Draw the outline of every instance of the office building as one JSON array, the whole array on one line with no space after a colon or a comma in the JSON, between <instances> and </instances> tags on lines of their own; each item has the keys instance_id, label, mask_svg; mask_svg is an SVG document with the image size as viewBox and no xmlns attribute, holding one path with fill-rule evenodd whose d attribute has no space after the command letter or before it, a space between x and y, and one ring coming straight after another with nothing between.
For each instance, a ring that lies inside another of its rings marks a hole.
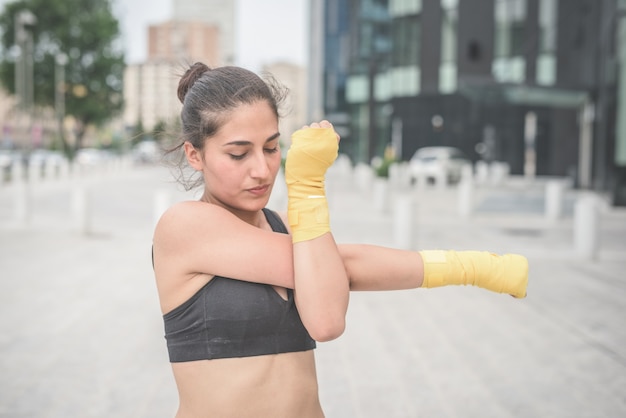
<instances>
[{"instance_id":1,"label":"office building","mask_svg":"<svg viewBox=\"0 0 626 418\"><path fill-rule=\"evenodd\" d=\"M391 145L401 159L408 160L418 148L431 145L448 145L460 148L475 161L481 160L506 162L514 174L570 177L578 187L612 191L619 202L626 179L626 117L626 89L620 88L626 74L624 24L625 1L616 0L324 0L324 33L323 104L324 112L345 122L349 136L342 141L343 150L355 161L369 161Z\"/></svg>"}]
</instances>

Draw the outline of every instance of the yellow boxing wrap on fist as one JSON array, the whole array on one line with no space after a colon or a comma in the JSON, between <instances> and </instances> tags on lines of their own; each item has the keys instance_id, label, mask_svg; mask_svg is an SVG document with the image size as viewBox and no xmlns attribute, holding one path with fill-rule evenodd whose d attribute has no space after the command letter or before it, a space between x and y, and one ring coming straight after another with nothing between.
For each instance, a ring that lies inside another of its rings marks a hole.
<instances>
[{"instance_id":1,"label":"yellow boxing wrap on fist","mask_svg":"<svg viewBox=\"0 0 626 418\"><path fill-rule=\"evenodd\" d=\"M333 164L338 154L338 138L333 128L305 128L295 132L292 136L292 144L287 154L285 168L285 177L288 195L288 218L292 233L292 239L293 243L314 239L330 231L330 222L324 184L326 170Z\"/></svg>"},{"instance_id":2,"label":"yellow boxing wrap on fist","mask_svg":"<svg viewBox=\"0 0 626 418\"><path fill-rule=\"evenodd\" d=\"M520 255L514 254L499 255L487 252L473 251L449 251L431 250L429 251L420 251L424 266L424 278L422 287L431 288L449 285L472 285L500 293L506 293L518 298L525 298L528 279L528 262L526 258Z\"/></svg>"}]
</instances>

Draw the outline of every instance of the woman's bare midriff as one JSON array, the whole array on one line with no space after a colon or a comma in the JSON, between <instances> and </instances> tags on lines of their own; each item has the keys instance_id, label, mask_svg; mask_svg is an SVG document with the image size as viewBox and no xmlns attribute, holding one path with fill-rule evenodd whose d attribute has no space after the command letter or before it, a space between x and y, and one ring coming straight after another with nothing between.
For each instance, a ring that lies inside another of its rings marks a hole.
<instances>
[{"instance_id":1,"label":"woman's bare midriff","mask_svg":"<svg viewBox=\"0 0 626 418\"><path fill-rule=\"evenodd\" d=\"M219 417L291 418L295 417L308 418L320 418L324 416L319 402L314 353L310 351L228 359L206 360L178 363L171 363L178 388L180 401L177 418Z\"/></svg>"}]
</instances>

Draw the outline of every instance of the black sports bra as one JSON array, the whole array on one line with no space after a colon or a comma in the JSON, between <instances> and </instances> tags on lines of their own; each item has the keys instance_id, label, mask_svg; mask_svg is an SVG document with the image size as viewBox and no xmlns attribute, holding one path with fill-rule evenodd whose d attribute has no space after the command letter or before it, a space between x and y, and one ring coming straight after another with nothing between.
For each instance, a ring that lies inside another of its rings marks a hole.
<instances>
[{"instance_id":1,"label":"black sports bra","mask_svg":"<svg viewBox=\"0 0 626 418\"><path fill-rule=\"evenodd\" d=\"M316 348L316 343L310 336L302 323L296 307L292 289L287 289L288 299L284 300L271 285L248 282L230 278L215 276L193 296L181 305L164 315L165 334L170 362L182 362L209 359L244 357L310 350ZM287 231L281 219L272 211L265 209L263 211L273 231L283 233Z\"/></svg>"}]
</instances>

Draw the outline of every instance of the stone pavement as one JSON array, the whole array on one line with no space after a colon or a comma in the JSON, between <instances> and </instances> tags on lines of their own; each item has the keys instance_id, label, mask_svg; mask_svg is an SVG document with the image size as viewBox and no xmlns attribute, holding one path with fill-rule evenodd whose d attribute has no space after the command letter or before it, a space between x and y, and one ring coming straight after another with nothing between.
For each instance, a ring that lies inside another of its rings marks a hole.
<instances>
[{"instance_id":1,"label":"stone pavement","mask_svg":"<svg viewBox=\"0 0 626 418\"><path fill-rule=\"evenodd\" d=\"M458 215L457 188L402 191L415 197L414 248L451 248L527 254L530 264L529 296L523 300L466 287L352 294L345 335L335 341L318 345L317 356L321 400L328 418L491 417L626 417L626 209L603 206L599 224L600 246L594 261L579 256L574 247L571 205L578 193L567 191L564 217L549 221L542 215L542 182L525 183L512 179L501 185L477 188L473 214L467 218ZM194 197L173 184L166 170L152 166L95 173L73 180L50 180L30 186L32 213L28 223L15 221L15 186L0 185L0 417L173 417L178 397L167 359L161 319L150 263L151 234L155 219L164 202ZM393 204L386 212L374 209L369 194L355 186L353 178L334 178L328 181L333 231L337 241L394 245ZM92 209L88 228L77 224L72 201L78 190L88 190Z\"/></svg>"}]
</instances>

